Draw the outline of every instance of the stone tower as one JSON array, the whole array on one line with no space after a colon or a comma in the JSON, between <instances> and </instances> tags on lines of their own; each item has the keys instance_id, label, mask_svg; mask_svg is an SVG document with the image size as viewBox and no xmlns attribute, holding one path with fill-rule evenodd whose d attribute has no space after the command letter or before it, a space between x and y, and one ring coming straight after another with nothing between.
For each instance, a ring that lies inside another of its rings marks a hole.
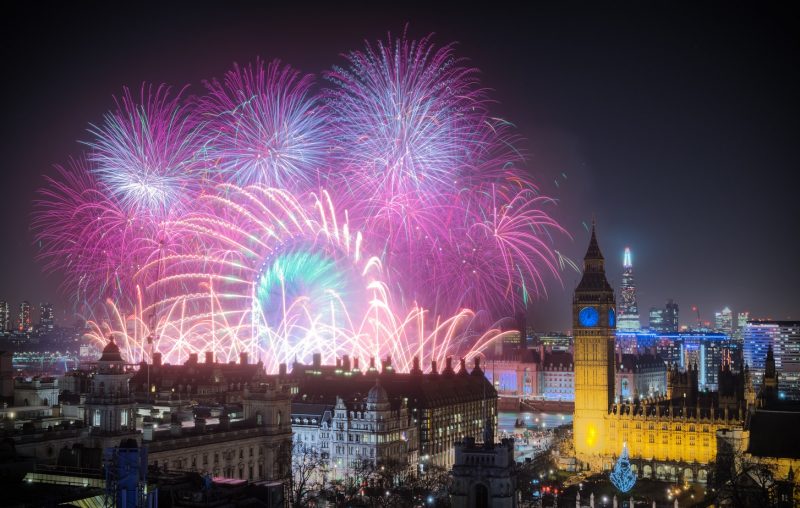
<instances>
[{"instance_id":1,"label":"stone tower","mask_svg":"<svg viewBox=\"0 0 800 508\"><path fill-rule=\"evenodd\" d=\"M97 363L97 371L92 379L91 390L86 400L85 409L86 424L90 429L90 434L95 447L107 448L119 445L122 439L139 439L135 424L135 402L129 388L129 381L132 375L127 369L119 348L111 339L104 349L100 358Z\"/></svg>"},{"instance_id":2,"label":"stone tower","mask_svg":"<svg viewBox=\"0 0 800 508\"><path fill-rule=\"evenodd\" d=\"M574 443L578 460L596 467L600 462L606 438L605 418L613 402L615 381L615 341L616 311L614 291L606 279L603 257L597 242L594 222L590 242L584 260L583 276L574 293L573 305L574 357L575 383Z\"/></svg>"}]
</instances>

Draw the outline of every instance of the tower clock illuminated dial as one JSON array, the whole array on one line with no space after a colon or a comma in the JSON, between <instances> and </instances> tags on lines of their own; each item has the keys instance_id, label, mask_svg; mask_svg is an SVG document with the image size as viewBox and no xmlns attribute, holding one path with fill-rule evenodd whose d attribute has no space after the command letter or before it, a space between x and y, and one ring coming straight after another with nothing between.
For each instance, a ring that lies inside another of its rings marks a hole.
<instances>
[{"instance_id":1,"label":"tower clock illuminated dial","mask_svg":"<svg viewBox=\"0 0 800 508\"><path fill-rule=\"evenodd\" d=\"M579 321L581 326L588 327L592 327L598 325L599 316L597 310L593 307L585 307L579 311Z\"/></svg>"}]
</instances>

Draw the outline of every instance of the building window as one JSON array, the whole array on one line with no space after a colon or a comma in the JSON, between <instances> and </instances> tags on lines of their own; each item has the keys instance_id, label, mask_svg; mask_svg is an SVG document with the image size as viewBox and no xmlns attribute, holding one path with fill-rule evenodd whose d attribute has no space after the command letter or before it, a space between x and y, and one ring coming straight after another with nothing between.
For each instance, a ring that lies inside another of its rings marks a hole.
<instances>
[{"instance_id":1,"label":"building window","mask_svg":"<svg viewBox=\"0 0 800 508\"><path fill-rule=\"evenodd\" d=\"M120 421L122 427L127 427L128 425L128 414L127 410L123 410L122 412L121 410L121 417Z\"/></svg>"},{"instance_id":2,"label":"building window","mask_svg":"<svg viewBox=\"0 0 800 508\"><path fill-rule=\"evenodd\" d=\"M93 420L93 426L98 427L101 425L101 412L98 408L94 411Z\"/></svg>"}]
</instances>

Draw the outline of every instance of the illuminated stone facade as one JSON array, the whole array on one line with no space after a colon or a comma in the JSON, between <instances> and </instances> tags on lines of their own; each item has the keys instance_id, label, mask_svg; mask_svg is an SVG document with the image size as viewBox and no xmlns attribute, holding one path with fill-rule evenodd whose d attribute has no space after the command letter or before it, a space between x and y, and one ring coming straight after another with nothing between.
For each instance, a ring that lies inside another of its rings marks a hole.
<instances>
[{"instance_id":1,"label":"illuminated stone facade","mask_svg":"<svg viewBox=\"0 0 800 508\"><path fill-rule=\"evenodd\" d=\"M609 409L613 405L615 378L615 362L614 347L616 307L614 293L605 276L603 256L600 251L593 226L590 243L584 261L584 274L574 293L573 308L575 390L574 440L577 459L582 462L589 462L594 457L599 457L605 454L608 441L606 422Z\"/></svg>"},{"instance_id":2,"label":"illuminated stone facade","mask_svg":"<svg viewBox=\"0 0 800 508\"><path fill-rule=\"evenodd\" d=\"M610 469L626 442L634 469L640 476L704 481L708 472L705 465L715 460L717 451L716 434L720 429L742 429L746 413L745 388L749 382L748 372L736 373L727 368L719 371L721 391L715 392L701 392L698 388L697 364L680 373L674 366L668 374L667 395L636 400L629 404L614 404L614 376L616 359L614 353L615 319L615 300L613 291L605 276L603 258L593 229L589 247L584 262L584 275L575 291L573 302L573 327L575 338L575 389L574 444L577 458L583 465L592 469Z\"/></svg>"}]
</instances>

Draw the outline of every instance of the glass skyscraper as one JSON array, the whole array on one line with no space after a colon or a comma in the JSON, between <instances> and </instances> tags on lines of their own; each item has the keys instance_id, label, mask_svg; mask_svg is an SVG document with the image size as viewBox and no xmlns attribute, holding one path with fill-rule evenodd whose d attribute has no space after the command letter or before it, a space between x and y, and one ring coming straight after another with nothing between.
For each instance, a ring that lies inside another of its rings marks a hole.
<instances>
[{"instance_id":1,"label":"glass skyscraper","mask_svg":"<svg viewBox=\"0 0 800 508\"><path fill-rule=\"evenodd\" d=\"M639 313L636 298L631 253L630 248L626 247L624 252L622 281L620 293L621 297L618 308L617 330L622 331L636 331L640 329Z\"/></svg>"}]
</instances>

